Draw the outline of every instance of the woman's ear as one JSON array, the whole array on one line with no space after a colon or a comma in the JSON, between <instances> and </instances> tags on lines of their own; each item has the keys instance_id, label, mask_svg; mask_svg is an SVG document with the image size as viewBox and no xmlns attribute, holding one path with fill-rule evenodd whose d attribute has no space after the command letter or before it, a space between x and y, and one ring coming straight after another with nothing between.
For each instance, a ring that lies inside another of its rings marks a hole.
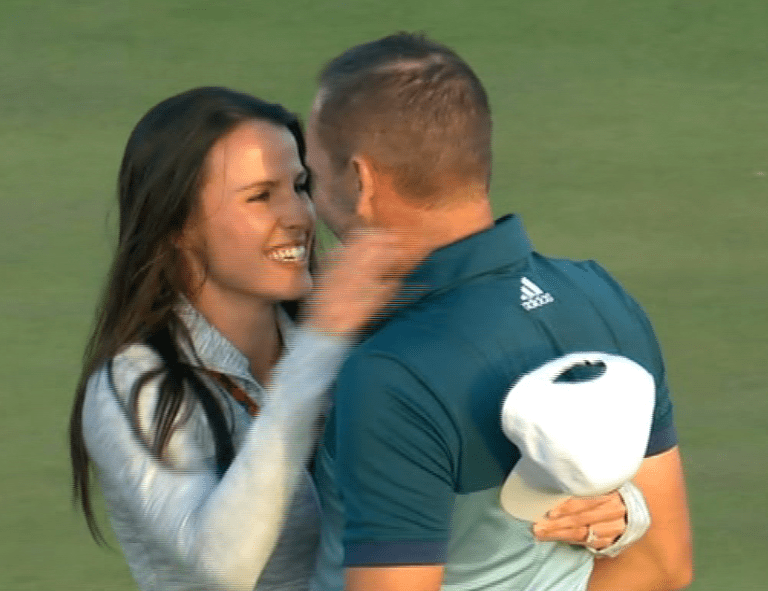
<instances>
[{"instance_id":1,"label":"woman's ear","mask_svg":"<svg viewBox=\"0 0 768 591\"><path fill-rule=\"evenodd\" d=\"M184 228L173 234L170 238L170 245L177 251L179 277L186 288L188 295L199 289L205 280L206 274L206 264L204 256L204 244L198 228L195 224L185 224Z\"/></svg>"},{"instance_id":2,"label":"woman's ear","mask_svg":"<svg viewBox=\"0 0 768 591\"><path fill-rule=\"evenodd\" d=\"M199 224L194 214L190 214L182 228L172 234L170 240L172 246L181 252L199 251L202 243L201 232Z\"/></svg>"},{"instance_id":3,"label":"woman's ear","mask_svg":"<svg viewBox=\"0 0 768 591\"><path fill-rule=\"evenodd\" d=\"M187 238L183 230L177 232L172 235L170 241L172 246L177 250L181 251L188 247L187 244Z\"/></svg>"}]
</instances>

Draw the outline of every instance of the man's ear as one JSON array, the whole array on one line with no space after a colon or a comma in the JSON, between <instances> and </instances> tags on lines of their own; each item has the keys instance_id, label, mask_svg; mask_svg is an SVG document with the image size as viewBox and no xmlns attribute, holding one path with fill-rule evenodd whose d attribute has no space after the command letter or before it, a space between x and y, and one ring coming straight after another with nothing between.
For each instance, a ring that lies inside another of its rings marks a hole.
<instances>
[{"instance_id":1,"label":"man's ear","mask_svg":"<svg viewBox=\"0 0 768 591\"><path fill-rule=\"evenodd\" d=\"M369 225L373 225L376 219L376 215L375 198L378 175L370 160L366 157L358 154L349 159L356 177L358 198L355 213Z\"/></svg>"}]
</instances>

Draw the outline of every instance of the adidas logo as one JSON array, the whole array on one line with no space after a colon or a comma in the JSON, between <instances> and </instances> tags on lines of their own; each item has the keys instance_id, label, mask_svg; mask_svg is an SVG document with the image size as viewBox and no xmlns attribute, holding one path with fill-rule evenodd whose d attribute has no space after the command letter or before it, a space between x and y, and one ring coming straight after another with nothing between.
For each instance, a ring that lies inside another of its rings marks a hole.
<instances>
[{"instance_id":1,"label":"adidas logo","mask_svg":"<svg viewBox=\"0 0 768 591\"><path fill-rule=\"evenodd\" d=\"M530 280L525 277L521 277L521 294L520 298L522 307L527 311L529 311L550 303L554 302L554 298L550 294L545 292Z\"/></svg>"}]
</instances>

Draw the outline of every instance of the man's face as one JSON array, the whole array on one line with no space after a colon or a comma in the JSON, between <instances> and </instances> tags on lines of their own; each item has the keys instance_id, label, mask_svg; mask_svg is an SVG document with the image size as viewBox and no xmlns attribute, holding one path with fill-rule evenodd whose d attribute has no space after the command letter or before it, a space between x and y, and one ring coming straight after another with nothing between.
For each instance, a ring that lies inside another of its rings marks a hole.
<instances>
[{"instance_id":1,"label":"man's face","mask_svg":"<svg viewBox=\"0 0 768 591\"><path fill-rule=\"evenodd\" d=\"M307 126L307 164L312 174L312 194L319 216L334 234L342 241L349 231L360 226L362 222L356 214L356 205L358 194L357 175L350 164L339 170L334 166L318 135L318 119L319 99L316 97Z\"/></svg>"}]
</instances>

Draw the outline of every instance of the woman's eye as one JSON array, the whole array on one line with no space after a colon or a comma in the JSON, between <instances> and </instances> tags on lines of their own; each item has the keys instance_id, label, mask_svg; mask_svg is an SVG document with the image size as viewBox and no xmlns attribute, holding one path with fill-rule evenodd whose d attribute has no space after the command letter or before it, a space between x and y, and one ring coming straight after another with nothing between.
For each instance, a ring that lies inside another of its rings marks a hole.
<instances>
[{"instance_id":1,"label":"woman's eye","mask_svg":"<svg viewBox=\"0 0 768 591\"><path fill-rule=\"evenodd\" d=\"M299 193L309 193L310 188L310 184L308 180L303 182L295 184L295 191Z\"/></svg>"},{"instance_id":2,"label":"woman's eye","mask_svg":"<svg viewBox=\"0 0 768 591\"><path fill-rule=\"evenodd\" d=\"M247 201L249 202L258 201L264 201L268 200L270 196L270 192L268 191L264 191L257 194L250 196Z\"/></svg>"}]
</instances>

